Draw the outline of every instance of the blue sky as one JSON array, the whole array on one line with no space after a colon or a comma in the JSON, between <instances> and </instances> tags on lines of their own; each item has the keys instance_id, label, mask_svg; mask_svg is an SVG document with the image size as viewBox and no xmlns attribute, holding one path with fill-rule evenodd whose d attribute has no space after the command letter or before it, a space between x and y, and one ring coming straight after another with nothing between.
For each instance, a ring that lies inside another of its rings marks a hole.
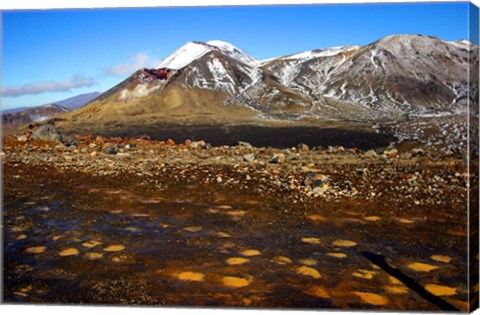
<instances>
[{"instance_id":1,"label":"blue sky","mask_svg":"<svg viewBox=\"0 0 480 315\"><path fill-rule=\"evenodd\" d=\"M446 40L468 39L468 3L452 3L366 4L353 4L228 7L110 9L2 11L2 108L39 105L94 91L105 91L122 81L138 68L152 66L188 41L224 40L233 44L259 60L314 49L345 45L366 45L388 35L408 33L430 35Z\"/></svg>"}]
</instances>

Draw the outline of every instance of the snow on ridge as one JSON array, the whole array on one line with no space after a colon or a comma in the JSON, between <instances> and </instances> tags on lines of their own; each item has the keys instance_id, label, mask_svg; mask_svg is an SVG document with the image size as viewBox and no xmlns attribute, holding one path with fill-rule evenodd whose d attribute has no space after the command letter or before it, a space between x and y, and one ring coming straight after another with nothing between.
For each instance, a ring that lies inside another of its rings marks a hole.
<instances>
[{"instance_id":1,"label":"snow on ridge","mask_svg":"<svg viewBox=\"0 0 480 315\"><path fill-rule=\"evenodd\" d=\"M258 61L249 55L247 54L237 47L227 42L219 40L212 40L207 42L206 43L206 44L211 45L217 48L223 53L248 65L254 66L258 64Z\"/></svg>"},{"instance_id":2,"label":"snow on ridge","mask_svg":"<svg viewBox=\"0 0 480 315\"><path fill-rule=\"evenodd\" d=\"M460 48L464 48L468 49L476 45L466 39L461 39L463 40L453 41L446 41L447 44L453 45Z\"/></svg>"},{"instance_id":3,"label":"snow on ridge","mask_svg":"<svg viewBox=\"0 0 480 315\"><path fill-rule=\"evenodd\" d=\"M345 52L359 49L361 47L359 46L336 46L338 47L327 48L329 49L317 50L313 50L291 55L283 57L278 58L281 59L286 60L295 59L307 59L324 57L328 57L337 55L343 52Z\"/></svg>"}]
</instances>

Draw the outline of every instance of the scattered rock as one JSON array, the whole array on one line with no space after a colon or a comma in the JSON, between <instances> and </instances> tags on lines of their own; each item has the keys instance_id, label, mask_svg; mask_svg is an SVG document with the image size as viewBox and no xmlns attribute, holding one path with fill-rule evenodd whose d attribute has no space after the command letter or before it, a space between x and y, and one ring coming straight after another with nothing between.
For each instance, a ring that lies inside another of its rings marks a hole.
<instances>
[{"instance_id":1,"label":"scattered rock","mask_svg":"<svg viewBox=\"0 0 480 315\"><path fill-rule=\"evenodd\" d=\"M173 139L169 139L164 143L167 145L175 145L176 144L174 140Z\"/></svg>"},{"instance_id":2,"label":"scattered rock","mask_svg":"<svg viewBox=\"0 0 480 315\"><path fill-rule=\"evenodd\" d=\"M254 161L256 157L255 158L255 154L251 153L253 154L247 154L243 156L244 161L248 162L252 162Z\"/></svg>"},{"instance_id":3,"label":"scattered rock","mask_svg":"<svg viewBox=\"0 0 480 315\"><path fill-rule=\"evenodd\" d=\"M303 143L301 143L297 145L297 147L298 151L302 152L306 152L310 151L310 150L309 146Z\"/></svg>"},{"instance_id":4,"label":"scattered rock","mask_svg":"<svg viewBox=\"0 0 480 315\"><path fill-rule=\"evenodd\" d=\"M285 161L285 155L282 153L276 153L269 159L269 163L278 164L284 163Z\"/></svg>"},{"instance_id":5,"label":"scattered rock","mask_svg":"<svg viewBox=\"0 0 480 315\"><path fill-rule=\"evenodd\" d=\"M26 135L22 135L17 137L17 141L22 142L26 142L28 141L28 137Z\"/></svg>"},{"instance_id":6,"label":"scattered rock","mask_svg":"<svg viewBox=\"0 0 480 315\"><path fill-rule=\"evenodd\" d=\"M386 157L391 157L389 158L397 157L399 153L397 149L393 148L389 149L388 149L383 152L383 155Z\"/></svg>"},{"instance_id":7,"label":"scattered rock","mask_svg":"<svg viewBox=\"0 0 480 315\"><path fill-rule=\"evenodd\" d=\"M115 146L113 145L111 145L107 147L104 151L105 154L114 155L116 155L118 152Z\"/></svg>"},{"instance_id":8,"label":"scattered rock","mask_svg":"<svg viewBox=\"0 0 480 315\"><path fill-rule=\"evenodd\" d=\"M425 153L423 149L419 148L416 148L411 151L413 157L414 156L421 156L425 155Z\"/></svg>"},{"instance_id":9,"label":"scattered rock","mask_svg":"<svg viewBox=\"0 0 480 315\"><path fill-rule=\"evenodd\" d=\"M369 157L376 157L379 155L375 152L377 151L371 150L369 150L365 152L364 155L364 156Z\"/></svg>"},{"instance_id":10,"label":"scattered rock","mask_svg":"<svg viewBox=\"0 0 480 315\"><path fill-rule=\"evenodd\" d=\"M239 146L251 149L252 148L254 147L250 144L250 143L242 141L239 141L238 143L238 147Z\"/></svg>"}]
</instances>

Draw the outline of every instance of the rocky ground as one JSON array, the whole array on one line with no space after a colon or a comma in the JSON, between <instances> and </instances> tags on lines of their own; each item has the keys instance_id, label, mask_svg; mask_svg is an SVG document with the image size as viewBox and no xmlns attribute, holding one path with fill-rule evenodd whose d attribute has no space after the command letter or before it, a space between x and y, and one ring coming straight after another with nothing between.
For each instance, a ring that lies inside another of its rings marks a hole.
<instances>
[{"instance_id":1,"label":"rocky ground","mask_svg":"<svg viewBox=\"0 0 480 315\"><path fill-rule=\"evenodd\" d=\"M145 137L127 139L80 136L72 146L10 135L5 137L2 154L4 177L4 298L6 302L237 306L254 307L274 307L433 310L446 309L467 310L467 169L463 155L451 151L431 153L416 149L400 152L395 149L363 150L342 147L312 148L301 144L290 149L258 148L242 142L238 145L213 147L202 141L177 144L172 141L152 141Z\"/></svg>"}]
</instances>

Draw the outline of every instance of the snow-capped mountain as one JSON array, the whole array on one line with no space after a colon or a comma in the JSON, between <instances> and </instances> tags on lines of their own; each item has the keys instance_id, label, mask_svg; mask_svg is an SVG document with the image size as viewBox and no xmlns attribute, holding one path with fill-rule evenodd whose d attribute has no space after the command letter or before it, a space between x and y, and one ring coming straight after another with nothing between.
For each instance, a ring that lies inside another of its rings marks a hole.
<instances>
[{"instance_id":1,"label":"snow-capped mountain","mask_svg":"<svg viewBox=\"0 0 480 315\"><path fill-rule=\"evenodd\" d=\"M257 62L254 58L248 55L233 45L223 41L213 40L205 43L195 41L186 43L186 44L179 48L173 53L160 62L157 66L157 68L166 68L178 70L182 68L206 54L213 51L217 51L224 55L251 66L255 66Z\"/></svg>"},{"instance_id":2,"label":"snow-capped mountain","mask_svg":"<svg viewBox=\"0 0 480 315\"><path fill-rule=\"evenodd\" d=\"M220 112L222 120L240 120L239 113L259 121L267 119L293 120L340 119L363 121L378 121L391 120L408 115L425 115L461 112L466 109L468 99L478 98L478 73L469 80L468 67L478 66L478 47L465 40L449 42L432 37L419 35L392 35L365 46L347 46L303 52L262 61L258 61L233 45L222 41L190 42L181 47L161 62L156 69L142 69L120 84L98 97L94 102L70 114L77 119L111 119L129 115L152 115L171 121L188 114L189 119L214 120Z\"/></svg>"}]
</instances>

